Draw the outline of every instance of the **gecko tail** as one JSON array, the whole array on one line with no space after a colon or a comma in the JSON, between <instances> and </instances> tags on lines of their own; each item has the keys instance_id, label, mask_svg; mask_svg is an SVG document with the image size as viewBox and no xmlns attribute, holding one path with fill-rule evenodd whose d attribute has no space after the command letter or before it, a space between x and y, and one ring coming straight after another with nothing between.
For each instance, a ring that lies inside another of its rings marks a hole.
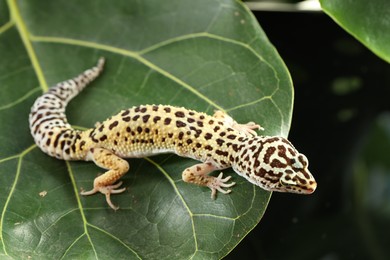
<instances>
[{"instance_id":1,"label":"gecko tail","mask_svg":"<svg viewBox=\"0 0 390 260\"><path fill-rule=\"evenodd\" d=\"M77 76L73 78L59 83L51 87L47 93L48 94L52 94L62 100L66 104L79 93L91 82L97 78L101 73L103 69L105 62L105 58L101 57L95 66L91 68L86 70Z\"/></svg>"},{"instance_id":2,"label":"gecko tail","mask_svg":"<svg viewBox=\"0 0 390 260\"><path fill-rule=\"evenodd\" d=\"M29 116L29 120L30 130L36 144L46 153L61 159L68 159L70 152L63 153L65 151L70 151L72 147L68 147L69 150L65 147L75 143L79 135L76 130L74 130L68 122L65 113L68 102L84 89L87 85L98 77L101 73L105 62L105 58L100 58L95 66L84 71L84 72L73 78L59 83L53 86L45 93L37 99L31 109Z\"/></svg>"}]
</instances>

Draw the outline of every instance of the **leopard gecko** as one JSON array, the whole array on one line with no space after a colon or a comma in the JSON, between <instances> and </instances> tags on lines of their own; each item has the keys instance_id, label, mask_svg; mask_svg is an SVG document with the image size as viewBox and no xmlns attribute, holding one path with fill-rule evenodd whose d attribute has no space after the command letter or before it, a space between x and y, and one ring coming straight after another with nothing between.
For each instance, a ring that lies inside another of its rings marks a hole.
<instances>
[{"instance_id":1,"label":"leopard gecko","mask_svg":"<svg viewBox=\"0 0 390 260\"><path fill-rule=\"evenodd\" d=\"M120 188L122 182L118 180L129 171L129 163L123 158L145 157L162 153L174 153L180 156L192 158L201 162L184 170L181 177L184 182L205 186L211 189L211 198L215 197L217 191L226 194L232 192L229 188L236 184L229 181L232 176L224 177L222 172L216 177L209 175L211 172L231 167L235 172L265 190L306 194L312 194L318 185L308 169L308 160L303 154L299 153L287 139L279 136L258 136L255 130L263 128L253 122L239 124L223 111L216 111L213 116L181 107L166 105L140 105L123 110L92 128L84 131L73 129L66 119L65 110L69 101L73 98L101 73L105 62L102 57L94 67L85 71L76 77L56 84L37 99L32 107L29 117L30 130L36 144L43 152L59 159L92 161L98 166L108 171L94 179L93 189L81 192L82 195L90 195L99 192L105 195L108 205L115 210L119 208L111 202L110 195L123 192L127 188Z\"/></svg>"}]
</instances>

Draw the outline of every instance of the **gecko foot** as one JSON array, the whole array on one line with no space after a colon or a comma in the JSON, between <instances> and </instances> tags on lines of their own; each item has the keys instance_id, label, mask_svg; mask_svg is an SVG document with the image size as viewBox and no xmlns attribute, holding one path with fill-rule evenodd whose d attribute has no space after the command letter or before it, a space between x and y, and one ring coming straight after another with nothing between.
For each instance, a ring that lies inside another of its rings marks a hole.
<instances>
[{"instance_id":1,"label":"gecko foot","mask_svg":"<svg viewBox=\"0 0 390 260\"><path fill-rule=\"evenodd\" d=\"M257 136L257 132L253 130L259 129L257 130L264 130L264 128L257 124L253 122L249 122L245 124L239 124L237 123L233 125L233 128L243 133L248 137Z\"/></svg>"},{"instance_id":2,"label":"gecko foot","mask_svg":"<svg viewBox=\"0 0 390 260\"><path fill-rule=\"evenodd\" d=\"M92 190L88 191L83 191L79 193L82 195L92 195L98 192L99 192L105 195L107 203L112 209L117 210L119 209L119 207L114 205L111 201L110 196L112 194L116 194L124 192L126 189L127 188L116 189L122 185L122 181L121 181L116 184L112 185L104 186L99 187L98 185L94 185L94 187Z\"/></svg>"},{"instance_id":3,"label":"gecko foot","mask_svg":"<svg viewBox=\"0 0 390 260\"><path fill-rule=\"evenodd\" d=\"M222 189L231 187L235 185L235 182L227 183L225 183L231 179L231 176L229 176L225 178L223 178L223 173L221 172L218 177L214 178L212 183L211 183L208 185L207 186L212 190L211 194L211 198L214 199L216 199L215 198L217 191L222 192L220 193L227 194L231 192L231 190L230 189L226 190Z\"/></svg>"}]
</instances>

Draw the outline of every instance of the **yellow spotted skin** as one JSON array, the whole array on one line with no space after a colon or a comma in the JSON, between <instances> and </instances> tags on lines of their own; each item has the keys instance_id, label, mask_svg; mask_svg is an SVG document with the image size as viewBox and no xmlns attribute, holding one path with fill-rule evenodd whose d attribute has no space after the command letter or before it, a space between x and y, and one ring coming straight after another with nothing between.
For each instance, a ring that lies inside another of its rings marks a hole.
<instances>
[{"instance_id":1,"label":"yellow spotted skin","mask_svg":"<svg viewBox=\"0 0 390 260\"><path fill-rule=\"evenodd\" d=\"M94 180L94 188L89 191L82 191L81 195L89 195L99 192L105 194L107 202L113 209L117 209L110 200L110 194L123 192L126 188L119 188L123 182L116 183L129 169L129 163L122 158L144 157L162 153L175 153L180 156L192 158L201 162L184 170L182 175L183 181L208 187L212 190L211 194L214 199L216 192L229 193L234 182L229 183L230 176L224 178L221 172L217 178L208 174L214 171L232 167L237 173L253 183L267 190L308 194L313 193L317 184L308 169L308 162L305 156L297 151L288 140L282 137L258 136L254 130L262 128L255 123L239 124L222 111L216 111L213 116L185 108L166 105L140 105L122 111L101 123L97 123L95 128L84 131L74 130L67 122L65 112L66 104L102 72L105 59L101 58L96 66L87 70L75 78L59 83L37 99L32 108L29 119L31 132L37 145L46 153L59 159L94 161L96 165L108 171Z\"/></svg>"}]
</instances>

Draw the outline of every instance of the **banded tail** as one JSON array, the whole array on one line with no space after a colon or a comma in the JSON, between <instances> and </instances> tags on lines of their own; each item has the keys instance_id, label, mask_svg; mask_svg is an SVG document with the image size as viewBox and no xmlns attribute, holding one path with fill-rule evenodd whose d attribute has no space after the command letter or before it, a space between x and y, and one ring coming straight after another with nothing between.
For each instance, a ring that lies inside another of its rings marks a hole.
<instances>
[{"instance_id":1,"label":"banded tail","mask_svg":"<svg viewBox=\"0 0 390 260\"><path fill-rule=\"evenodd\" d=\"M53 86L44 94L37 99L31 109L29 120L30 130L36 144L46 153L54 157L67 160L78 159L71 156L75 151L75 145L80 136L81 131L74 130L68 122L65 114L65 110L68 102L80 92L92 81L99 76L103 69L104 63L104 58L100 58L96 66L85 71L76 77L59 83Z\"/></svg>"}]
</instances>

